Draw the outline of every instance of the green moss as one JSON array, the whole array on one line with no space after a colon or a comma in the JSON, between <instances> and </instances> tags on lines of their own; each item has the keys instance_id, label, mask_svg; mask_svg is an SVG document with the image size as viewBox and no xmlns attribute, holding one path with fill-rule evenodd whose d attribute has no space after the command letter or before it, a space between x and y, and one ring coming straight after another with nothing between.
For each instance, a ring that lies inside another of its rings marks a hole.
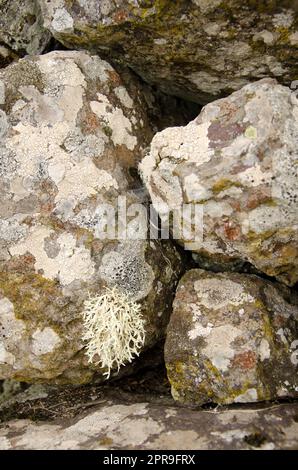
<instances>
[{"instance_id":1,"label":"green moss","mask_svg":"<svg viewBox=\"0 0 298 470\"><path fill-rule=\"evenodd\" d=\"M206 204L209 200L210 199L202 199L198 201L195 201L195 204L202 205Z\"/></svg>"},{"instance_id":2,"label":"green moss","mask_svg":"<svg viewBox=\"0 0 298 470\"><path fill-rule=\"evenodd\" d=\"M20 86L31 86L36 87L38 91L43 92L44 88L44 83L42 74L40 70L33 60L28 61L26 60L20 60L18 63L12 64L8 67L6 69L0 70L0 79L4 79L6 84L5 103L2 108L9 114L11 110L16 101L23 98L23 96L19 90Z\"/></svg>"},{"instance_id":3,"label":"green moss","mask_svg":"<svg viewBox=\"0 0 298 470\"><path fill-rule=\"evenodd\" d=\"M85 247L85 248L91 250L93 242L94 242L95 238L92 232L85 230L85 234L84 235L85 237L83 242Z\"/></svg>"},{"instance_id":4,"label":"green moss","mask_svg":"<svg viewBox=\"0 0 298 470\"><path fill-rule=\"evenodd\" d=\"M40 70L34 60L26 61L28 60L22 60L17 63L12 65L12 66L5 70L5 74L7 81L9 87L13 87L15 90L22 86L34 86L42 93L44 90L44 85L43 76Z\"/></svg>"},{"instance_id":5,"label":"green moss","mask_svg":"<svg viewBox=\"0 0 298 470\"><path fill-rule=\"evenodd\" d=\"M64 0L64 3L67 9L71 9L73 6L75 2L73 1L75 0Z\"/></svg>"},{"instance_id":6,"label":"green moss","mask_svg":"<svg viewBox=\"0 0 298 470\"><path fill-rule=\"evenodd\" d=\"M268 198L264 203L263 201L262 205L272 207L276 207L278 206L277 202L275 198Z\"/></svg>"}]
</instances>

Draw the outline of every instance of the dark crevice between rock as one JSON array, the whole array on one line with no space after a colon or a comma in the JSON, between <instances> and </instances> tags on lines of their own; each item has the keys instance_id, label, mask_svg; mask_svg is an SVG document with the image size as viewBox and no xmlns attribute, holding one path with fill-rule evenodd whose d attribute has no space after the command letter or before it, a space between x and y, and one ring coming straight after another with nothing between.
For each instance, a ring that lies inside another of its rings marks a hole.
<instances>
[{"instance_id":1,"label":"dark crevice between rock","mask_svg":"<svg viewBox=\"0 0 298 470\"><path fill-rule=\"evenodd\" d=\"M43 52L42 55L46 54L53 51L62 50L68 50L66 47L53 37L52 36L49 42Z\"/></svg>"},{"instance_id":2,"label":"dark crevice between rock","mask_svg":"<svg viewBox=\"0 0 298 470\"><path fill-rule=\"evenodd\" d=\"M275 277L267 275L267 274L257 269L254 265L247 261L236 260L229 263L224 264L206 256L193 253L192 258L194 268L197 268L216 273L225 272L236 272L242 274L247 274L256 275L261 278L265 280L269 281L277 285L281 283L277 281ZM298 291L298 282L290 288L293 292Z\"/></svg>"},{"instance_id":3,"label":"dark crevice between rock","mask_svg":"<svg viewBox=\"0 0 298 470\"><path fill-rule=\"evenodd\" d=\"M29 419L33 421L53 421L73 418L94 407L107 406L109 402L127 405L138 403L150 403L163 408L167 407L186 408L194 411L211 411L220 412L230 410L257 410L270 409L277 405L298 403L298 400L288 399L241 404L221 405L211 403L200 406L186 406L174 401L171 396L169 383L166 376L164 363L157 366L144 368L131 376L113 380L101 385L93 384L82 386L66 386L62 387L44 386L39 388L35 385L21 384L19 393L5 403L0 404L0 423L13 419ZM256 435L251 434L248 438L253 442L261 438L256 430ZM294 419L298 423L298 414Z\"/></svg>"}]
</instances>

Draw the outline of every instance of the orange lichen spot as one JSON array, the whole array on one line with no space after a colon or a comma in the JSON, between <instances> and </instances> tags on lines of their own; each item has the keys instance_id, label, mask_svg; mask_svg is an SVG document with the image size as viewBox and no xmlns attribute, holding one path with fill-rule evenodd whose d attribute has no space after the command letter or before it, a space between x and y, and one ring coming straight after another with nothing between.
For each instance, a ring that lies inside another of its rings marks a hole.
<instances>
[{"instance_id":1,"label":"orange lichen spot","mask_svg":"<svg viewBox=\"0 0 298 470\"><path fill-rule=\"evenodd\" d=\"M120 77L118 73L113 70L109 70L108 72L109 78L111 82L115 87L121 85L122 82Z\"/></svg>"},{"instance_id":2,"label":"orange lichen spot","mask_svg":"<svg viewBox=\"0 0 298 470\"><path fill-rule=\"evenodd\" d=\"M250 351L245 351L247 352L240 353L235 356L233 362L233 366L239 367L242 369L251 369L255 366L256 362L256 356L254 352Z\"/></svg>"},{"instance_id":3,"label":"orange lichen spot","mask_svg":"<svg viewBox=\"0 0 298 470\"><path fill-rule=\"evenodd\" d=\"M113 16L113 20L118 23L124 22L128 17L128 13L124 10L117 10Z\"/></svg>"},{"instance_id":4,"label":"orange lichen spot","mask_svg":"<svg viewBox=\"0 0 298 470\"><path fill-rule=\"evenodd\" d=\"M231 221L228 221L224 223L224 231L226 238L227 238L232 241L234 241L240 238L241 234L241 230L240 226L237 225Z\"/></svg>"},{"instance_id":5,"label":"orange lichen spot","mask_svg":"<svg viewBox=\"0 0 298 470\"><path fill-rule=\"evenodd\" d=\"M84 116L83 127L82 132L83 130L84 134L93 134L97 132L101 125L100 122L98 118L94 113L90 112Z\"/></svg>"}]
</instances>

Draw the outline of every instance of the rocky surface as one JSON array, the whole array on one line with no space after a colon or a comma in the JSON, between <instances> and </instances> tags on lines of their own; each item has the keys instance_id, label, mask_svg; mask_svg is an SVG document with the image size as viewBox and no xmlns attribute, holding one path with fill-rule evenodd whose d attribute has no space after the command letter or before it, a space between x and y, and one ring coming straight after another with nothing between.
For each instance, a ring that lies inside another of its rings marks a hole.
<instances>
[{"instance_id":1,"label":"rocky surface","mask_svg":"<svg viewBox=\"0 0 298 470\"><path fill-rule=\"evenodd\" d=\"M165 349L165 358L168 375L172 388L172 394L175 399L185 404L200 405L208 402L221 403L244 403L298 396L298 378L297 374L298 360L298 306L297 299L288 289L255 276L235 273L212 273L201 270L190 270L182 278L179 284L173 306L173 311L168 328Z\"/></svg>"},{"instance_id":2,"label":"rocky surface","mask_svg":"<svg viewBox=\"0 0 298 470\"><path fill-rule=\"evenodd\" d=\"M212 0L0 0L0 449L103 449L107 450L276 449L298 449L298 409L298 297L295 289L298 278L298 180L297 175L298 113L298 1ZM150 240L148 220L150 197L161 220L151 219ZM167 238L167 220L180 247ZM184 226L179 231L179 217L183 215Z\"/></svg>"},{"instance_id":3,"label":"rocky surface","mask_svg":"<svg viewBox=\"0 0 298 470\"><path fill-rule=\"evenodd\" d=\"M184 203L197 208L200 212L198 221L191 234L186 231L177 234L184 246L218 263L250 262L259 270L291 286L298 280L298 234L297 229L298 199L297 150L298 128L298 101L296 96L289 88L281 86L274 79L264 79L244 87L226 98L207 104L197 118L184 127L173 127L156 134L151 144L151 150L141 163L141 171L155 207L162 217L167 217L168 210L179 213Z\"/></svg>"},{"instance_id":4,"label":"rocky surface","mask_svg":"<svg viewBox=\"0 0 298 470\"><path fill-rule=\"evenodd\" d=\"M0 0L0 9L1 13L0 20L0 66L6 65L9 57L11 60L14 58L13 51L19 55L32 54L37 54L42 53L50 41L51 35L43 26L43 20L38 0ZM1 49L5 47L6 53ZM4 57L7 60L4 62Z\"/></svg>"},{"instance_id":5,"label":"rocky surface","mask_svg":"<svg viewBox=\"0 0 298 470\"><path fill-rule=\"evenodd\" d=\"M41 385L30 385L26 390L17 392L13 381L8 381L5 392L10 389L11 398L1 405L1 393L0 398L0 449L9 449L124 449L188 450L193 449L257 449L261 450L297 448L297 403L282 403L255 405L236 404L232 406L210 407L203 409L182 407L172 400L164 368L162 367L144 370L130 377L125 377L99 385L89 385L81 387L56 387Z\"/></svg>"},{"instance_id":6,"label":"rocky surface","mask_svg":"<svg viewBox=\"0 0 298 470\"><path fill-rule=\"evenodd\" d=\"M102 376L100 368L87 363L82 338L82 308L87 296L99 294L104 286L115 286L130 295L133 300L142 304L142 314L146 321L146 347L152 346L163 335L170 311L174 287L180 271L180 257L171 243L134 239L137 233L143 230L145 205L138 219L131 204L145 203L143 193L135 176L137 164L152 135L146 114L146 104L132 75L127 88L116 72L107 62L83 52L59 51L22 60L0 71L0 120L1 158L0 175L1 201L0 216L0 378L13 378L23 381L49 381L63 383L76 383L89 382L96 373L99 380ZM113 219L103 211L109 203L119 216L120 239L113 239L114 234L109 232L110 239L106 238L105 225L113 226ZM120 213L118 196L127 196L119 202L129 207L127 234L124 230L124 221Z\"/></svg>"},{"instance_id":7,"label":"rocky surface","mask_svg":"<svg viewBox=\"0 0 298 470\"><path fill-rule=\"evenodd\" d=\"M234 409L195 411L190 409L179 408L169 405L144 402L128 403L113 399L104 398L99 405L89 404L89 409L74 418L58 419L53 422L33 422L26 419L12 420L0 425L0 449L61 450L109 450L153 449L157 450L234 449L253 449L260 450L297 449L297 436L298 429L297 418L298 406L294 404L275 405L257 409Z\"/></svg>"},{"instance_id":8,"label":"rocky surface","mask_svg":"<svg viewBox=\"0 0 298 470\"><path fill-rule=\"evenodd\" d=\"M297 18L298 4L296 0L269 1L233 0L138 0L103 1L91 0L76 0L71 2L64 0L39 0L43 12L45 25L57 39L69 48L86 48L103 56L112 57L119 62L127 64L146 81L157 86L165 92L183 97L200 103L204 103L240 88L249 82L268 76L276 77L288 86L297 74L298 44Z\"/></svg>"}]
</instances>

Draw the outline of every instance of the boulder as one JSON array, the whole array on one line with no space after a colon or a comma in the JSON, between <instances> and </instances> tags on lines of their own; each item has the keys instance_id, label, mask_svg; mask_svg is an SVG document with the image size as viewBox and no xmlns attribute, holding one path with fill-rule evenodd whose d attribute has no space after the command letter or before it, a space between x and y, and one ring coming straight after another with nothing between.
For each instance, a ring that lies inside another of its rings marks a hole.
<instances>
[{"instance_id":1,"label":"boulder","mask_svg":"<svg viewBox=\"0 0 298 470\"><path fill-rule=\"evenodd\" d=\"M234 273L212 273L197 269L187 271L180 281L173 306L173 313L168 327L165 348L165 361L174 399L186 404L201 405L210 402L222 404L253 402L298 396L298 337L297 333L298 321L298 305L297 298L291 294L288 288L262 279L256 276Z\"/></svg>"},{"instance_id":2,"label":"boulder","mask_svg":"<svg viewBox=\"0 0 298 470\"><path fill-rule=\"evenodd\" d=\"M60 42L70 49L87 49L130 66L138 74L146 81L159 87L162 91L204 104L240 88L251 81L268 76L275 77L288 86L297 74L298 54L297 10L298 6L297 0L270 1L238 0L142 0L138 1L130 0L107 1L87 0L68 1L64 0L39 0L44 17L44 24Z\"/></svg>"},{"instance_id":3,"label":"boulder","mask_svg":"<svg viewBox=\"0 0 298 470\"><path fill-rule=\"evenodd\" d=\"M261 271L289 285L294 285L298 278L298 176L296 163L298 131L298 101L296 95L289 89L268 78L248 85L228 97L208 104L203 109L197 118L184 127L173 127L156 134L151 144L151 150L141 162L141 171L155 207L163 219L168 217L168 210L181 215L184 203L190 209L198 212L190 230L176 231L175 237L187 248L199 254L201 258L209 258L219 265L248 262Z\"/></svg>"},{"instance_id":4,"label":"boulder","mask_svg":"<svg viewBox=\"0 0 298 470\"><path fill-rule=\"evenodd\" d=\"M21 381L46 381L54 383L80 383L103 379L103 369L96 361L88 363L83 337L91 336L82 316L87 299L92 302L101 322L109 323L103 312L113 316L119 307L125 314L133 335L134 310L141 316L145 331L145 343L139 346L138 352L153 345L163 336L171 308L172 294L181 268L180 257L171 242L149 241L141 230L146 231L146 199L135 175L137 162L152 136L152 131L148 123L143 95L131 75L127 88L118 73L106 62L84 52L56 51L49 54L22 59L0 71L0 311L0 378L11 378ZM108 286L112 291L112 299L117 305L112 311L100 296L104 295ZM118 327L111 323L111 331ZM123 296L129 297L127 305ZM111 345L113 339L106 336ZM117 221L116 232L112 230ZM102 344L98 339L98 350Z\"/></svg>"},{"instance_id":5,"label":"boulder","mask_svg":"<svg viewBox=\"0 0 298 470\"><path fill-rule=\"evenodd\" d=\"M38 54L43 52L51 39L51 34L43 26L43 20L38 0L0 0L0 9L1 13L0 20L0 67L1 65L1 55L7 59L9 55L12 61L13 57L13 50L17 55L34 54ZM6 54L1 50L6 46L7 51Z\"/></svg>"}]
</instances>

